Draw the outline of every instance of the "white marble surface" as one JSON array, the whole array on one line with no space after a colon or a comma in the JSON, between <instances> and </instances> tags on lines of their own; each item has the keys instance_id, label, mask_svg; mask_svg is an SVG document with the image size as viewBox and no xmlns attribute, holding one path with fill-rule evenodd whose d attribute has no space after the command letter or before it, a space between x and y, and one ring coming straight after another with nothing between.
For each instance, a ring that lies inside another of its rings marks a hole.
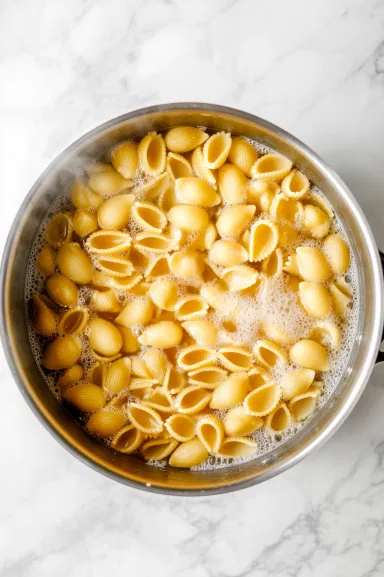
<instances>
[{"instance_id":1,"label":"white marble surface","mask_svg":"<svg viewBox=\"0 0 384 577\"><path fill-rule=\"evenodd\" d=\"M232 105L263 116L297 135L325 158L349 184L368 216L379 244L384 248L384 2L377 0L277 0L273 2L254 0L94 0L3 0L0 4L0 154L1 176L0 247L4 246L7 230L23 197L45 166L79 135L108 119L143 105L177 100L197 100ZM196 499L169 498L138 492L109 481L76 461L49 436L22 400L2 356L0 360L0 440L0 577L97 577L101 576L174 577L380 577L384 574L384 367L376 368L362 399L348 421L326 446L292 470L260 486L219 497Z\"/></svg>"}]
</instances>

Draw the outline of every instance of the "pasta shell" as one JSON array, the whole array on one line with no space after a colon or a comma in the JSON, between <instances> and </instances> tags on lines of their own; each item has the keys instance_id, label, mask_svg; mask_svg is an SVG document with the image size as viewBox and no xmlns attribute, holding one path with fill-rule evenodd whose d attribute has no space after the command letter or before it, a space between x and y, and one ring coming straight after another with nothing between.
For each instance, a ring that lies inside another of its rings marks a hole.
<instances>
[{"instance_id":1,"label":"pasta shell","mask_svg":"<svg viewBox=\"0 0 384 577\"><path fill-rule=\"evenodd\" d=\"M299 234L297 229L289 223L281 223L279 226L279 246L284 248L288 245L296 243L298 239Z\"/></svg>"},{"instance_id":2,"label":"pasta shell","mask_svg":"<svg viewBox=\"0 0 384 577\"><path fill-rule=\"evenodd\" d=\"M248 370L249 390L251 391L271 381L271 376L269 372L264 368L259 366L254 366L249 372Z\"/></svg>"},{"instance_id":3,"label":"pasta shell","mask_svg":"<svg viewBox=\"0 0 384 577\"><path fill-rule=\"evenodd\" d=\"M122 303L118 297L113 289L105 289L100 291L94 290L91 297L91 302L94 309L99 312L116 313L120 312L122 308Z\"/></svg>"},{"instance_id":4,"label":"pasta shell","mask_svg":"<svg viewBox=\"0 0 384 577\"><path fill-rule=\"evenodd\" d=\"M173 414L166 420L164 425L170 436L180 442L185 442L194 438L195 434L195 422L192 418L187 415L183 414Z\"/></svg>"},{"instance_id":5,"label":"pasta shell","mask_svg":"<svg viewBox=\"0 0 384 577\"><path fill-rule=\"evenodd\" d=\"M196 251L179 252L175 252L168 258L169 267L173 275L177 277L181 277L185 279L195 279L200 278L204 270L205 264L203 256Z\"/></svg>"},{"instance_id":6,"label":"pasta shell","mask_svg":"<svg viewBox=\"0 0 384 577\"><path fill-rule=\"evenodd\" d=\"M153 283L150 288L148 293L154 304L159 308L163 310L171 311L175 310L175 306L178 298L178 293L177 286L174 281L164 280L160 280Z\"/></svg>"},{"instance_id":7,"label":"pasta shell","mask_svg":"<svg viewBox=\"0 0 384 577\"><path fill-rule=\"evenodd\" d=\"M334 309L337 315L344 316L348 312L350 304L352 300L352 295L349 284L342 280L337 280L330 284L329 291L331 295Z\"/></svg>"},{"instance_id":8,"label":"pasta shell","mask_svg":"<svg viewBox=\"0 0 384 577\"><path fill-rule=\"evenodd\" d=\"M282 272L283 268L283 254L281 249L277 248L266 258L261 262L261 272L268 277L275 277L279 276Z\"/></svg>"},{"instance_id":9,"label":"pasta shell","mask_svg":"<svg viewBox=\"0 0 384 577\"><path fill-rule=\"evenodd\" d=\"M180 392L183 388L185 384L185 377L183 373L179 372L173 367L169 363L168 365L165 374L163 382L163 388L168 391L172 394L176 394Z\"/></svg>"},{"instance_id":10,"label":"pasta shell","mask_svg":"<svg viewBox=\"0 0 384 577\"><path fill-rule=\"evenodd\" d=\"M93 384L85 384L69 388L64 391L62 396L64 400L73 405L80 410L86 412L92 412L100 409L105 406L106 401L104 393L99 387Z\"/></svg>"},{"instance_id":11,"label":"pasta shell","mask_svg":"<svg viewBox=\"0 0 384 577\"><path fill-rule=\"evenodd\" d=\"M258 211L263 212L268 212L270 208L272 201L276 195L281 191L280 187L277 183L273 182L269 182L258 180L257 181L253 181L248 184L246 191L248 203L256 205Z\"/></svg>"},{"instance_id":12,"label":"pasta shell","mask_svg":"<svg viewBox=\"0 0 384 577\"><path fill-rule=\"evenodd\" d=\"M144 438L144 434L131 424L125 426L116 433L111 443L112 448L122 453L126 454L130 454L137 450L143 442Z\"/></svg>"},{"instance_id":13,"label":"pasta shell","mask_svg":"<svg viewBox=\"0 0 384 577\"><path fill-rule=\"evenodd\" d=\"M288 198L281 194L277 194L273 199L270 206L269 211L270 214L275 220L295 224L303 219L304 210L302 203L292 198Z\"/></svg>"},{"instance_id":14,"label":"pasta shell","mask_svg":"<svg viewBox=\"0 0 384 577\"><path fill-rule=\"evenodd\" d=\"M283 267L283 270L291 275L300 276L300 273L297 260L297 254L293 254L289 256L288 257Z\"/></svg>"},{"instance_id":15,"label":"pasta shell","mask_svg":"<svg viewBox=\"0 0 384 577\"><path fill-rule=\"evenodd\" d=\"M131 213L131 208L135 200L135 196L132 194L122 194L115 197L111 197L103 202L98 211L98 223L100 228L110 230L119 230L127 226L129 222Z\"/></svg>"},{"instance_id":16,"label":"pasta shell","mask_svg":"<svg viewBox=\"0 0 384 577\"><path fill-rule=\"evenodd\" d=\"M316 318L321 318L327 316L331 310L331 297L326 287L312 282L301 282L299 285L299 293L301 304L308 315L312 316Z\"/></svg>"},{"instance_id":17,"label":"pasta shell","mask_svg":"<svg viewBox=\"0 0 384 577\"><path fill-rule=\"evenodd\" d=\"M55 271L56 265L56 253L49 247L44 247L39 253L36 259L36 265L37 269L42 276L47 277L53 275Z\"/></svg>"},{"instance_id":18,"label":"pasta shell","mask_svg":"<svg viewBox=\"0 0 384 577\"><path fill-rule=\"evenodd\" d=\"M265 422L266 426L273 431L278 432L282 431L288 428L292 420L290 411L285 403L281 403L266 417Z\"/></svg>"},{"instance_id":19,"label":"pasta shell","mask_svg":"<svg viewBox=\"0 0 384 577\"><path fill-rule=\"evenodd\" d=\"M152 281L157 278L161 276L166 276L170 274L169 263L168 265L168 260L169 254L160 254L162 255L155 256L150 262L147 267L145 271L145 279Z\"/></svg>"},{"instance_id":20,"label":"pasta shell","mask_svg":"<svg viewBox=\"0 0 384 577\"><path fill-rule=\"evenodd\" d=\"M88 373L87 376L88 380L99 387L103 387L104 385L106 373L107 369L105 364L100 362L96 362L91 368Z\"/></svg>"},{"instance_id":21,"label":"pasta shell","mask_svg":"<svg viewBox=\"0 0 384 577\"><path fill-rule=\"evenodd\" d=\"M151 180L145 184L139 187L135 188L135 195L139 198L144 198L142 199L153 201L157 199L159 206L164 210L166 210L162 203L162 199L166 191L170 189L170 178L168 173L165 173L155 177Z\"/></svg>"},{"instance_id":22,"label":"pasta shell","mask_svg":"<svg viewBox=\"0 0 384 577\"><path fill-rule=\"evenodd\" d=\"M170 413L174 411L173 403L173 399L170 393L164 389L157 387L146 394L142 404L152 408L163 413Z\"/></svg>"},{"instance_id":23,"label":"pasta shell","mask_svg":"<svg viewBox=\"0 0 384 577\"><path fill-rule=\"evenodd\" d=\"M256 262L261 261L268 257L276 248L278 243L279 237L278 229L274 223L268 220L258 220L251 228L250 232L249 255L249 260L252 262Z\"/></svg>"},{"instance_id":24,"label":"pasta shell","mask_svg":"<svg viewBox=\"0 0 384 577\"><path fill-rule=\"evenodd\" d=\"M204 285L201 289L201 293L202 297L206 300L211 307L225 314L231 315L232 310L229 306L227 296L227 292L224 283L220 284L218 281L213 281L212 283Z\"/></svg>"},{"instance_id":25,"label":"pasta shell","mask_svg":"<svg viewBox=\"0 0 384 577\"><path fill-rule=\"evenodd\" d=\"M131 262L125 258L121 257L112 256L106 255L101 255L98 259L96 263L97 268L103 272L113 277L125 277L130 276L133 272L133 266Z\"/></svg>"},{"instance_id":26,"label":"pasta shell","mask_svg":"<svg viewBox=\"0 0 384 577\"><path fill-rule=\"evenodd\" d=\"M315 371L311 369L301 368L292 371L284 376L281 381L281 385L283 394L284 401L288 401L296 396L306 392L309 388L313 382L315 377Z\"/></svg>"},{"instance_id":27,"label":"pasta shell","mask_svg":"<svg viewBox=\"0 0 384 577\"><path fill-rule=\"evenodd\" d=\"M238 266L231 267L224 270L221 276L230 291L241 291L250 287L255 284L259 273L256 270L249 266L243 265L236 265Z\"/></svg>"},{"instance_id":28,"label":"pasta shell","mask_svg":"<svg viewBox=\"0 0 384 577\"><path fill-rule=\"evenodd\" d=\"M95 231L98 227L97 213L82 209L77 209L74 216L73 223L74 232L81 238L85 237Z\"/></svg>"},{"instance_id":29,"label":"pasta shell","mask_svg":"<svg viewBox=\"0 0 384 577\"><path fill-rule=\"evenodd\" d=\"M207 366L188 372L189 382L192 385L196 385L203 388L212 389L216 388L219 385L225 380L227 375L227 371L219 367L215 366Z\"/></svg>"},{"instance_id":30,"label":"pasta shell","mask_svg":"<svg viewBox=\"0 0 384 577\"><path fill-rule=\"evenodd\" d=\"M191 371L207 365L212 363L216 360L216 355L215 351L205 346L197 345L192 345L181 350L179 354L177 359L177 363L179 367L186 371Z\"/></svg>"},{"instance_id":31,"label":"pasta shell","mask_svg":"<svg viewBox=\"0 0 384 577\"><path fill-rule=\"evenodd\" d=\"M132 374L138 377L149 379L151 379L152 375L149 369L143 359L139 357L132 357L131 359L132 367L131 365Z\"/></svg>"},{"instance_id":32,"label":"pasta shell","mask_svg":"<svg viewBox=\"0 0 384 577\"><path fill-rule=\"evenodd\" d=\"M165 142L169 151L180 153L184 153L192 150L204 143L209 137L204 131L196 127L188 126L180 126L170 129L165 136Z\"/></svg>"},{"instance_id":33,"label":"pasta shell","mask_svg":"<svg viewBox=\"0 0 384 577\"><path fill-rule=\"evenodd\" d=\"M175 401L175 405L180 413L187 414L194 414L198 413L203 409L210 403L212 394L202 388L197 386L192 385L183 389L178 395Z\"/></svg>"},{"instance_id":34,"label":"pasta shell","mask_svg":"<svg viewBox=\"0 0 384 577\"><path fill-rule=\"evenodd\" d=\"M134 244L136 248L145 252L157 254L166 253L173 249L176 243L174 239L167 237L165 234L150 232L137 233Z\"/></svg>"},{"instance_id":35,"label":"pasta shell","mask_svg":"<svg viewBox=\"0 0 384 577\"><path fill-rule=\"evenodd\" d=\"M57 387L61 392L69 386L74 384L83 379L84 375L84 371L82 366L78 364L68 368L64 372L58 380L56 384Z\"/></svg>"},{"instance_id":36,"label":"pasta shell","mask_svg":"<svg viewBox=\"0 0 384 577\"><path fill-rule=\"evenodd\" d=\"M216 190L217 186L216 179L216 171L213 171L205 166L203 157L202 146L198 146L193 152L192 157L192 166L194 171L198 177L206 181Z\"/></svg>"},{"instance_id":37,"label":"pasta shell","mask_svg":"<svg viewBox=\"0 0 384 577\"><path fill-rule=\"evenodd\" d=\"M132 378L129 389L130 395L142 399L150 392L153 385L157 384L154 379L147 379L139 377L140 378Z\"/></svg>"},{"instance_id":38,"label":"pasta shell","mask_svg":"<svg viewBox=\"0 0 384 577\"><path fill-rule=\"evenodd\" d=\"M105 198L116 195L124 190L132 187L133 183L131 179L126 179L119 173L113 170L110 170L105 172L95 173L90 176L88 182L88 186L95 192Z\"/></svg>"},{"instance_id":39,"label":"pasta shell","mask_svg":"<svg viewBox=\"0 0 384 577\"><path fill-rule=\"evenodd\" d=\"M292 362L304 368L311 369L315 371L329 371L330 369L328 354L325 348L315 341L308 339L304 339L297 342L290 350L289 355Z\"/></svg>"},{"instance_id":40,"label":"pasta shell","mask_svg":"<svg viewBox=\"0 0 384 577\"><path fill-rule=\"evenodd\" d=\"M248 391L248 376L246 372L238 372L231 375L222 382L213 390L212 397L210 404L210 408L215 409L230 409L242 403L247 395Z\"/></svg>"},{"instance_id":41,"label":"pasta shell","mask_svg":"<svg viewBox=\"0 0 384 577\"><path fill-rule=\"evenodd\" d=\"M224 427L227 435L235 437L252 434L256 430L263 426L264 422L262 418L260 417L247 414L243 406L239 406L231 409L227 412L224 418Z\"/></svg>"},{"instance_id":42,"label":"pasta shell","mask_svg":"<svg viewBox=\"0 0 384 577\"><path fill-rule=\"evenodd\" d=\"M237 242L229 240L216 240L213 244L208 257L217 265L227 267L232 267L243 263L248 260L248 253L246 249Z\"/></svg>"},{"instance_id":43,"label":"pasta shell","mask_svg":"<svg viewBox=\"0 0 384 577\"><path fill-rule=\"evenodd\" d=\"M46 283L46 289L48 294L53 301L61 306L69 307L71 306L75 306L78 298L78 289L75 283L71 280L65 276L61 274L56 274L50 277L49 277Z\"/></svg>"},{"instance_id":44,"label":"pasta shell","mask_svg":"<svg viewBox=\"0 0 384 577\"><path fill-rule=\"evenodd\" d=\"M39 294L35 294L31 300L31 323L34 331L40 334L49 336L56 333L56 317L50 308Z\"/></svg>"},{"instance_id":45,"label":"pasta shell","mask_svg":"<svg viewBox=\"0 0 384 577\"><path fill-rule=\"evenodd\" d=\"M224 437L224 427L220 419L212 414L200 417L196 425L196 435L210 454L217 454L218 452Z\"/></svg>"},{"instance_id":46,"label":"pasta shell","mask_svg":"<svg viewBox=\"0 0 384 577\"><path fill-rule=\"evenodd\" d=\"M134 142L123 142L114 148L111 153L111 161L114 168L126 179L131 179L135 177L139 165L138 150L138 145Z\"/></svg>"},{"instance_id":47,"label":"pasta shell","mask_svg":"<svg viewBox=\"0 0 384 577\"><path fill-rule=\"evenodd\" d=\"M80 338L72 335L70 336L60 337L48 344L43 354L42 361L42 366L49 370L56 370L69 368L79 360L82 350L82 344Z\"/></svg>"},{"instance_id":48,"label":"pasta shell","mask_svg":"<svg viewBox=\"0 0 384 577\"><path fill-rule=\"evenodd\" d=\"M330 234L324 241L324 250L327 257L329 263L334 274L340 274L345 272L349 268L350 264L350 253L348 245L344 239L338 234Z\"/></svg>"},{"instance_id":49,"label":"pasta shell","mask_svg":"<svg viewBox=\"0 0 384 577\"><path fill-rule=\"evenodd\" d=\"M169 465L173 467L182 468L189 468L201 464L209 455L207 450L198 438L193 439L180 444L171 455L169 459Z\"/></svg>"},{"instance_id":50,"label":"pasta shell","mask_svg":"<svg viewBox=\"0 0 384 577\"><path fill-rule=\"evenodd\" d=\"M58 248L64 244L70 241L72 236L73 226L72 219L70 215L66 213L58 213L50 220L47 226L45 233L45 239L49 244L52 248Z\"/></svg>"},{"instance_id":51,"label":"pasta shell","mask_svg":"<svg viewBox=\"0 0 384 577\"><path fill-rule=\"evenodd\" d=\"M284 364L288 361L286 355L281 346L277 344L272 341L266 340L258 340L255 345L253 351L258 361L264 366L268 368L272 368L278 364Z\"/></svg>"},{"instance_id":52,"label":"pasta shell","mask_svg":"<svg viewBox=\"0 0 384 577\"><path fill-rule=\"evenodd\" d=\"M89 332L89 340L94 350L98 353L104 356L112 356L120 352L122 345L122 338L121 334L116 326L107 320L99 318L93 318L88 322Z\"/></svg>"},{"instance_id":53,"label":"pasta shell","mask_svg":"<svg viewBox=\"0 0 384 577\"><path fill-rule=\"evenodd\" d=\"M181 320L187 320L206 315L208 311L209 306L203 298L199 295L187 295L178 301L174 307L176 319Z\"/></svg>"},{"instance_id":54,"label":"pasta shell","mask_svg":"<svg viewBox=\"0 0 384 577\"><path fill-rule=\"evenodd\" d=\"M142 358L148 370L151 377L159 382L163 382L168 367L168 363L167 358L163 352L159 350L153 349L148 349L142 354Z\"/></svg>"},{"instance_id":55,"label":"pasta shell","mask_svg":"<svg viewBox=\"0 0 384 577\"><path fill-rule=\"evenodd\" d=\"M131 395L131 391L129 387L129 389L123 389L123 391L111 399L106 406L106 408L112 409L119 413L125 417L126 415L126 409Z\"/></svg>"},{"instance_id":56,"label":"pasta shell","mask_svg":"<svg viewBox=\"0 0 384 577\"><path fill-rule=\"evenodd\" d=\"M131 244L131 236L125 232L117 230L98 230L90 235L86 241L86 245L89 251L93 253L106 255L129 251Z\"/></svg>"},{"instance_id":57,"label":"pasta shell","mask_svg":"<svg viewBox=\"0 0 384 577\"><path fill-rule=\"evenodd\" d=\"M117 394L124 389L129 387L131 374L131 360L127 357L123 357L113 362L107 369L105 378L104 382L104 386L109 392L113 394Z\"/></svg>"},{"instance_id":58,"label":"pasta shell","mask_svg":"<svg viewBox=\"0 0 384 577\"><path fill-rule=\"evenodd\" d=\"M105 438L111 437L111 436L116 434L124 425L126 420L123 414L116 412L109 411L104 409L93 413L87 422L86 427L89 432L100 437Z\"/></svg>"},{"instance_id":59,"label":"pasta shell","mask_svg":"<svg viewBox=\"0 0 384 577\"><path fill-rule=\"evenodd\" d=\"M233 372L241 372L250 369L252 362L252 354L247 348L238 346L226 346L220 348L219 351L218 358L223 367Z\"/></svg>"},{"instance_id":60,"label":"pasta shell","mask_svg":"<svg viewBox=\"0 0 384 577\"><path fill-rule=\"evenodd\" d=\"M145 325L151 322L154 312L154 307L151 301L146 298L132 300L127 304L115 320L116 323L127 327L138 325Z\"/></svg>"},{"instance_id":61,"label":"pasta shell","mask_svg":"<svg viewBox=\"0 0 384 577\"><path fill-rule=\"evenodd\" d=\"M219 456L226 458L242 458L247 457L256 452L258 447L256 441L247 437L231 437L224 440L220 448L219 452Z\"/></svg>"},{"instance_id":62,"label":"pasta shell","mask_svg":"<svg viewBox=\"0 0 384 577\"><path fill-rule=\"evenodd\" d=\"M133 353L137 351L139 347L136 336L132 332L130 328L121 325L117 327L119 331L122 336L123 342L121 352L125 354L129 353Z\"/></svg>"},{"instance_id":63,"label":"pasta shell","mask_svg":"<svg viewBox=\"0 0 384 577\"><path fill-rule=\"evenodd\" d=\"M195 240L191 243L190 248L196 249L202 251L209 251L217 237L217 233L215 225L211 221L207 227L207 228L200 232Z\"/></svg>"},{"instance_id":64,"label":"pasta shell","mask_svg":"<svg viewBox=\"0 0 384 577\"><path fill-rule=\"evenodd\" d=\"M286 158L277 154L269 153L262 156L256 161L251 170L252 177L260 180L278 182L288 175L292 167L292 162Z\"/></svg>"},{"instance_id":65,"label":"pasta shell","mask_svg":"<svg viewBox=\"0 0 384 577\"><path fill-rule=\"evenodd\" d=\"M97 162L93 162L85 167L85 171L88 177L89 177L94 174L102 173L107 172L114 172L114 168L109 163Z\"/></svg>"},{"instance_id":66,"label":"pasta shell","mask_svg":"<svg viewBox=\"0 0 384 577\"><path fill-rule=\"evenodd\" d=\"M164 141L161 135L155 132L151 132L144 137L139 144L138 148L138 152L140 165L146 174L156 176L162 173L165 169L166 157L166 150Z\"/></svg>"},{"instance_id":67,"label":"pasta shell","mask_svg":"<svg viewBox=\"0 0 384 577\"><path fill-rule=\"evenodd\" d=\"M302 421L309 417L315 408L319 394L319 390L314 389L297 396L290 401L289 406L290 411L294 420L297 421Z\"/></svg>"},{"instance_id":68,"label":"pasta shell","mask_svg":"<svg viewBox=\"0 0 384 577\"><path fill-rule=\"evenodd\" d=\"M205 319L195 319L183 322L181 325L186 332L200 345L211 346L215 345L217 340L217 329L214 324L210 321Z\"/></svg>"},{"instance_id":69,"label":"pasta shell","mask_svg":"<svg viewBox=\"0 0 384 577\"><path fill-rule=\"evenodd\" d=\"M128 417L134 426L148 436L153 436L160 433L163 429L163 422L159 414L152 408L139 403L131 403L128 407Z\"/></svg>"},{"instance_id":70,"label":"pasta shell","mask_svg":"<svg viewBox=\"0 0 384 577\"><path fill-rule=\"evenodd\" d=\"M306 246L307 247L298 247L296 250L297 264L300 275L305 281L314 282L324 282L329 278L330 274L329 266L324 255L320 249Z\"/></svg>"},{"instance_id":71,"label":"pasta shell","mask_svg":"<svg viewBox=\"0 0 384 577\"><path fill-rule=\"evenodd\" d=\"M231 148L229 154L229 161L243 171L248 177L252 177L251 171L252 167L255 163L259 156L258 152L248 141L241 137L232 137L232 143Z\"/></svg>"},{"instance_id":72,"label":"pasta shell","mask_svg":"<svg viewBox=\"0 0 384 577\"><path fill-rule=\"evenodd\" d=\"M248 180L244 173L236 166L229 164L225 164L219 168L217 180L220 192L224 200L227 204L234 205L244 203L245 199L246 201Z\"/></svg>"},{"instance_id":73,"label":"pasta shell","mask_svg":"<svg viewBox=\"0 0 384 577\"><path fill-rule=\"evenodd\" d=\"M72 188L71 197L71 201L75 208L80 209L96 210L100 207L103 202L103 199L101 195L89 188L83 179L79 178L76 179Z\"/></svg>"},{"instance_id":74,"label":"pasta shell","mask_svg":"<svg viewBox=\"0 0 384 577\"><path fill-rule=\"evenodd\" d=\"M192 177L178 178L175 183L175 190L177 198L183 203L208 208L218 205L221 201L218 195L209 183L204 180L190 176Z\"/></svg>"},{"instance_id":75,"label":"pasta shell","mask_svg":"<svg viewBox=\"0 0 384 577\"><path fill-rule=\"evenodd\" d=\"M209 218L206 210L197 206L187 205L175 205L169 210L168 217L169 221L176 227L183 231L190 233L195 232L199 232L207 228L209 222Z\"/></svg>"},{"instance_id":76,"label":"pasta shell","mask_svg":"<svg viewBox=\"0 0 384 577\"><path fill-rule=\"evenodd\" d=\"M160 461L171 455L178 445L178 442L175 440L163 438L157 438L144 443L141 448L141 452L143 456L146 461L150 461L155 460Z\"/></svg>"},{"instance_id":77,"label":"pasta shell","mask_svg":"<svg viewBox=\"0 0 384 577\"><path fill-rule=\"evenodd\" d=\"M102 363L110 363L118 359L119 357L120 359L122 355L121 353L117 353L111 356L109 355L104 355L92 349L91 353L95 361Z\"/></svg>"},{"instance_id":78,"label":"pasta shell","mask_svg":"<svg viewBox=\"0 0 384 577\"><path fill-rule=\"evenodd\" d=\"M206 167L210 169L216 169L222 166L225 162L229 154L232 142L231 136L229 133L219 132L210 136L205 143L203 149L203 160Z\"/></svg>"},{"instance_id":79,"label":"pasta shell","mask_svg":"<svg viewBox=\"0 0 384 577\"><path fill-rule=\"evenodd\" d=\"M166 163L166 169L169 175L172 182L175 182L175 180L180 178L191 177L193 174L192 166L185 157L177 153L169 152L167 156Z\"/></svg>"},{"instance_id":80,"label":"pasta shell","mask_svg":"<svg viewBox=\"0 0 384 577\"><path fill-rule=\"evenodd\" d=\"M143 332L138 339L139 343L144 345L157 347L163 349L171 348L178 345L181 341L183 336L183 332L181 328L177 323L170 321L160 321L160 322L150 325Z\"/></svg>"},{"instance_id":81,"label":"pasta shell","mask_svg":"<svg viewBox=\"0 0 384 577\"><path fill-rule=\"evenodd\" d=\"M167 218L164 212L157 206L149 202L136 202L132 208L132 217L136 224L142 229L150 232L161 233L167 224Z\"/></svg>"},{"instance_id":82,"label":"pasta shell","mask_svg":"<svg viewBox=\"0 0 384 577\"><path fill-rule=\"evenodd\" d=\"M58 325L58 331L60 334L67 335L83 334L84 332L90 316L87 309L85 307L77 306L65 312L61 318Z\"/></svg>"},{"instance_id":83,"label":"pasta shell","mask_svg":"<svg viewBox=\"0 0 384 577\"><path fill-rule=\"evenodd\" d=\"M244 398L244 407L247 414L261 417L266 415L272 411L279 403L281 394L280 387L272 381L253 390Z\"/></svg>"},{"instance_id":84,"label":"pasta shell","mask_svg":"<svg viewBox=\"0 0 384 577\"><path fill-rule=\"evenodd\" d=\"M237 237L247 228L254 218L256 211L256 205L236 205L224 209L220 214L216 223L216 227L218 232L221 237Z\"/></svg>"},{"instance_id":85,"label":"pasta shell","mask_svg":"<svg viewBox=\"0 0 384 577\"><path fill-rule=\"evenodd\" d=\"M324 346L330 346L337 350L340 346L341 342L341 330L334 322L330 321L319 321L313 328L310 334L310 339L315 341Z\"/></svg>"},{"instance_id":86,"label":"pasta shell","mask_svg":"<svg viewBox=\"0 0 384 577\"><path fill-rule=\"evenodd\" d=\"M61 273L73 281L79 284L87 284L91 282L93 274L93 269L91 261L85 252L78 243L68 243L59 248L58 259L58 266Z\"/></svg>"},{"instance_id":87,"label":"pasta shell","mask_svg":"<svg viewBox=\"0 0 384 577\"><path fill-rule=\"evenodd\" d=\"M327 235L329 231L330 225L330 219L328 214L319 207L311 204L308 204L303 207L303 222L304 226L308 228L311 235L315 238L321 238Z\"/></svg>"},{"instance_id":88,"label":"pasta shell","mask_svg":"<svg viewBox=\"0 0 384 577\"><path fill-rule=\"evenodd\" d=\"M281 186L282 191L286 196L291 198L300 199L306 195L309 191L310 183L307 177L303 173L296 169L293 169L283 180Z\"/></svg>"},{"instance_id":89,"label":"pasta shell","mask_svg":"<svg viewBox=\"0 0 384 577\"><path fill-rule=\"evenodd\" d=\"M292 336L286 331L278 326L272 321L267 319L267 320L263 322L263 329L265 333L269 340L282 345L292 344Z\"/></svg>"}]
</instances>

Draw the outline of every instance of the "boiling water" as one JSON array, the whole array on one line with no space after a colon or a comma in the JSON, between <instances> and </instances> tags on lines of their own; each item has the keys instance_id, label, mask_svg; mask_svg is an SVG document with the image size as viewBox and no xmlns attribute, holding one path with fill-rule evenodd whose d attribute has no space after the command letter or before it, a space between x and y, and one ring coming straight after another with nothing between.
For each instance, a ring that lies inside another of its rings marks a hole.
<instances>
[{"instance_id":1,"label":"boiling water","mask_svg":"<svg viewBox=\"0 0 384 577\"><path fill-rule=\"evenodd\" d=\"M289 333L294 339L307 338L313 325L313 319L303 312L293 291L287 291L282 276L271 280L266 293L261 292L256 296L241 296L235 293L228 293L226 307L236 310L236 326L232 333L222 326L226 318L218 312L212 313L205 317L213 321L219 330L218 345L230 343L232 338L234 343L252 347L255 341L258 330L266 318L273 325ZM329 355L331 370L322 374L323 390L313 414L303 423L294 423L287 429L280 433L276 434L263 427L251 435L258 443L257 452L244 459L226 459L210 457L195 469L209 469L222 467L264 456L289 440L311 421L320 408L327 402L345 373L356 334L358 318L358 278L355 260L350 246L351 264L347 274L347 278L352 292L352 305L342 324L337 316L331 318L342 330L342 343L339 351L331 351ZM44 218L32 247L26 277L25 297L27 303L34 293L43 291L44 279L35 268L36 256L44 245L44 235L47 224L54 214L71 207L68 190L58 191L57 197ZM29 338L34 357L47 384L60 403L60 396L55 384L59 374L41 367L42 352L48 340L36 334L29 325ZM90 351L88 341L84 336L81 361L85 372L95 363ZM298 240L288 248L291 254L297 246L321 246L321 241L298 236ZM192 282L178 280L179 297L188 292L198 292L197 285ZM92 288L80 286L79 303L89 305ZM335 215L330 232L338 232L350 244L339 219ZM270 371L277 381L294 366L288 364ZM320 190L312 186L309 196L321 203L329 204ZM261 154L275 152L259 143L247 139ZM136 187L146 183L147 179L140 174L135 180ZM133 297L124 291L120 291L120 297L126 302ZM161 468L166 465L166 461L150 463ZM86 417L80 414L79 419L83 425ZM217 411L218 416L223 416L224 412ZM190 243L194 240L191 234ZM91 317L94 312L90 310Z\"/></svg>"}]
</instances>

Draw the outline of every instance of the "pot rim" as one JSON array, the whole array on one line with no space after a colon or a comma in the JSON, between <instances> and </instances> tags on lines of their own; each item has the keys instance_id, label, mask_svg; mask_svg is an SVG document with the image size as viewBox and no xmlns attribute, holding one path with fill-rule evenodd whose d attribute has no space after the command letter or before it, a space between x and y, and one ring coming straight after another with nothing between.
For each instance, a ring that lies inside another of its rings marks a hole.
<instances>
[{"instance_id":1,"label":"pot rim","mask_svg":"<svg viewBox=\"0 0 384 577\"><path fill-rule=\"evenodd\" d=\"M316 153L298 139L278 126L255 115L233 108L221 105L195 102L181 102L150 106L134 110L114 118L92 129L76 140L56 157L48 166L36 181L24 199L14 219L5 244L0 271L0 296L1 304L0 327L1 338L5 355L15 381L23 397L42 424L62 446L81 461L105 476L128 486L155 493L178 496L199 496L219 494L246 488L269 479L293 466L306 457L309 453L323 445L338 429L355 406L363 391L372 371L380 344L384 310L383 280L379 254L373 234L362 209L345 183ZM230 484L200 489L178 489L146 484L121 475L101 465L70 443L48 419L34 400L19 371L7 337L5 306L6 293L5 288L9 261L14 239L20 222L34 195L46 178L55 171L69 154L91 139L121 123L132 118L163 111L187 111L198 110L234 116L257 124L277 134L283 139L297 148L311 163L325 172L332 185L349 201L360 224L371 259L375 290L376 314L372 329L372 342L364 364L364 371L359 373L342 407L319 434L312 439L300 450L290 458L280 463L278 467L271 467L259 476Z\"/></svg>"}]
</instances>

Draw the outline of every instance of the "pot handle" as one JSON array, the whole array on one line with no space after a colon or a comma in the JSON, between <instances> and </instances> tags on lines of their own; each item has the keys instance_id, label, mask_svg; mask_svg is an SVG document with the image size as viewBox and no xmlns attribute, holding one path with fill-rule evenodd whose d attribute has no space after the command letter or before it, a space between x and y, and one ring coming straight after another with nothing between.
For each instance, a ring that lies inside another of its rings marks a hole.
<instances>
[{"instance_id":1,"label":"pot handle","mask_svg":"<svg viewBox=\"0 0 384 577\"><path fill-rule=\"evenodd\" d=\"M376 361L376 364L382 362L384 362L384 326L383 328L382 339ZM383 277L384 275L384 253L379 250L380 258L383 271Z\"/></svg>"}]
</instances>

